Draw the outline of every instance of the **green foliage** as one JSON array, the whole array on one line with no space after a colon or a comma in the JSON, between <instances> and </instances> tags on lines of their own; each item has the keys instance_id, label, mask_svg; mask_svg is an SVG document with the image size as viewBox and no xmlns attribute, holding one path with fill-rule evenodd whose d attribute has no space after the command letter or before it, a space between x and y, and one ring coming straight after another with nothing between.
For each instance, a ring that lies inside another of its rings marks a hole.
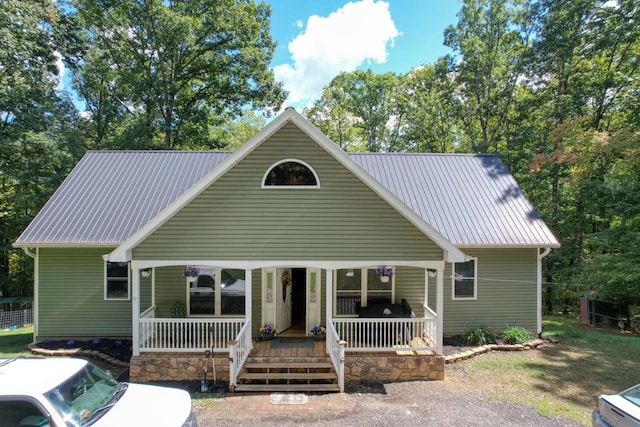
<instances>
[{"instance_id":1,"label":"green foliage","mask_svg":"<svg viewBox=\"0 0 640 427\"><path fill-rule=\"evenodd\" d=\"M508 326L501 334L502 338L506 344L522 344L527 342L531 340L531 334L525 329L521 327L514 327Z\"/></svg>"},{"instance_id":2,"label":"green foliage","mask_svg":"<svg viewBox=\"0 0 640 427\"><path fill-rule=\"evenodd\" d=\"M77 88L95 118L93 129L96 141L101 146L172 149L215 144L209 143L211 121L216 122L221 118L230 121L241 115L242 110L248 108L265 111L278 110L286 95L280 83L276 83L269 65L275 46L269 33L270 8L266 4L245 0L221 2L216 0L180 1L164 2L160 0L141 2L122 0L110 2L108 6L93 0L75 0L70 18L80 28L83 47L67 57L73 71Z\"/></svg>"},{"instance_id":3,"label":"green foliage","mask_svg":"<svg viewBox=\"0 0 640 427\"><path fill-rule=\"evenodd\" d=\"M481 327L474 327L465 332L464 337L464 341L465 345L474 346L482 346L493 342L493 334L488 329Z\"/></svg>"}]
</instances>

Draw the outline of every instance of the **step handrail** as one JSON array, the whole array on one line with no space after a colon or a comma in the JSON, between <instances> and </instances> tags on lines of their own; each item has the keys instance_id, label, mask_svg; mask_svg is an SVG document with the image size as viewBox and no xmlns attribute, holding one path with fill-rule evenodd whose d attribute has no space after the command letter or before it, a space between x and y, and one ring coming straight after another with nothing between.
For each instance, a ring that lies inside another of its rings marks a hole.
<instances>
[{"instance_id":1,"label":"step handrail","mask_svg":"<svg viewBox=\"0 0 640 427\"><path fill-rule=\"evenodd\" d=\"M230 386L232 388L238 385L237 380L238 374L244 365L253 347L253 340L251 334L251 318L247 317L245 322L234 341L231 342L229 348L229 364Z\"/></svg>"}]
</instances>

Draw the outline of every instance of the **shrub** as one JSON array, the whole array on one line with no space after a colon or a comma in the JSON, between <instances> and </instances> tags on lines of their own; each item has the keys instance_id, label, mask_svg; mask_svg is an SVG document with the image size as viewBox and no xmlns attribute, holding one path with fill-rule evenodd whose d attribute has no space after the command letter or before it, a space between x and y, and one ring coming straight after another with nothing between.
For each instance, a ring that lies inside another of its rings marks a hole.
<instances>
[{"instance_id":1,"label":"shrub","mask_svg":"<svg viewBox=\"0 0 640 427\"><path fill-rule=\"evenodd\" d=\"M527 342L531 340L531 334L525 329L521 327L507 327L502 333L502 338L506 344L522 344Z\"/></svg>"},{"instance_id":2,"label":"shrub","mask_svg":"<svg viewBox=\"0 0 640 427\"><path fill-rule=\"evenodd\" d=\"M467 331L464 335L464 341L466 345L475 346L480 346L488 344L492 342L492 336L491 332L487 329L482 327L474 327Z\"/></svg>"}]
</instances>

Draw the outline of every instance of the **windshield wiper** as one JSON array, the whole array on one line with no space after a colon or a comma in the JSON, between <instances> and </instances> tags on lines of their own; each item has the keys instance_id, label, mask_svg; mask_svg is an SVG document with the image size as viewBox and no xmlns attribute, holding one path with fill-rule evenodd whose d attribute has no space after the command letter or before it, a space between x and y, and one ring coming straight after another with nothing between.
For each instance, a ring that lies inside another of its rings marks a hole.
<instances>
[{"instance_id":1,"label":"windshield wiper","mask_svg":"<svg viewBox=\"0 0 640 427\"><path fill-rule=\"evenodd\" d=\"M108 403L96 409L91 415L90 421L85 425L90 425L94 424L97 420L101 418L107 410L113 407L126 391L128 387L128 383L120 383L120 387L114 394Z\"/></svg>"}]
</instances>

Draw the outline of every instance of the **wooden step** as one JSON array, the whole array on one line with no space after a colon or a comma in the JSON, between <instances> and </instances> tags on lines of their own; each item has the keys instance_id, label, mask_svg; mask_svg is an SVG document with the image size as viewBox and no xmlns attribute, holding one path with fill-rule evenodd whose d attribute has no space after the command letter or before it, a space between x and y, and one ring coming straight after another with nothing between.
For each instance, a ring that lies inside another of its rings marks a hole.
<instances>
[{"instance_id":1,"label":"wooden step","mask_svg":"<svg viewBox=\"0 0 640 427\"><path fill-rule=\"evenodd\" d=\"M332 372L310 373L292 373L270 372L258 372L256 373L244 373L239 376L240 380L297 380L303 381L310 380L337 380L337 375Z\"/></svg>"},{"instance_id":2,"label":"wooden step","mask_svg":"<svg viewBox=\"0 0 640 427\"><path fill-rule=\"evenodd\" d=\"M245 369L332 369L333 367L332 362L295 362L291 363L285 362L246 362L244 366Z\"/></svg>"},{"instance_id":3,"label":"wooden step","mask_svg":"<svg viewBox=\"0 0 640 427\"><path fill-rule=\"evenodd\" d=\"M340 392L339 388L337 384L245 384L243 383L236 386L234 392L245 392L249 391L262 392L280 392L284 391L291 392L300 392L304 391L311 392Z\"/></svg>"}]
</instances>

